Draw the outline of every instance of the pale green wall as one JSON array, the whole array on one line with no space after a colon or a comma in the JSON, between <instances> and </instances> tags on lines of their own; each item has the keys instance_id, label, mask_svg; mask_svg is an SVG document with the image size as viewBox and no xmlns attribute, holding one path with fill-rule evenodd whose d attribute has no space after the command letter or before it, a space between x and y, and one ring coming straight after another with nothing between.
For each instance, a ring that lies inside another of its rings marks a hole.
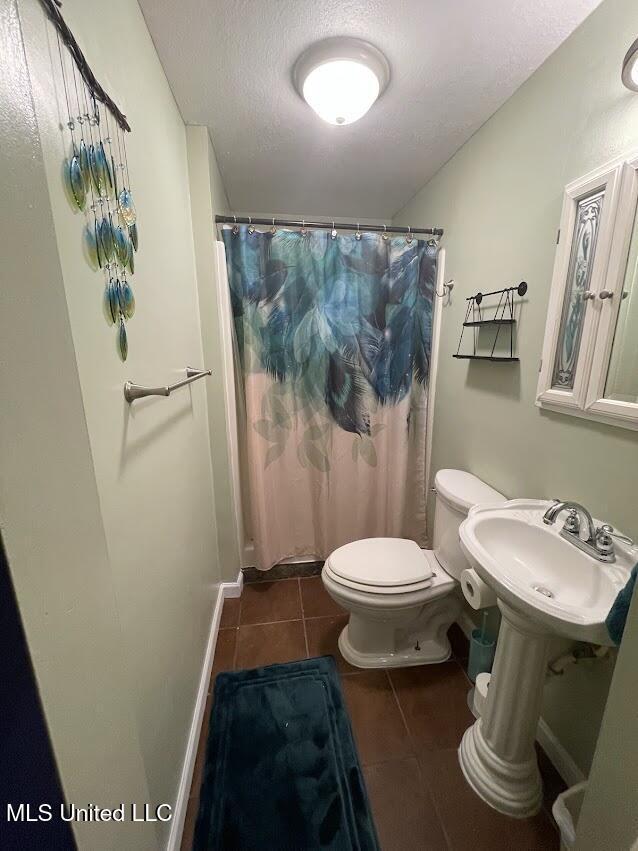
<instances>
[{"instance_id":1,"label":"pale green wall","mask_svg":"<svg viewBox=\"0 0 638 851\"><path fill-rule=\"evenodd\" d=\"M603 849L626 851L638 848L638 737L636 730L638 695L638 597L634 595L600 732L599 744L593 763L590 777L577 826L576 851L599 851Z\"/></svg>"},{"instance_id":2,"label":"pale green wall","mask_svg":"<svg viewBox=\"0 0 638 851\"><path fill-rule=\"evenodd\" d=\"M55 37L40 4L26 0L19 5L46 179L39 202L50 208L64 288L108 560L105 567L115 600L112 629L119 635L122 647L113 649L113 661L127 673L126 698L132 711L150 802L175 804L220 578L214 498L212 484L206 383L202 380L167 397L156 397L127 406L122 393L126 379L153 386L183 378L185 366L204 364L191 216L186 130L136 1L110 0L106 10L93 1L65 0L63 12L97 75L127 115L133 131L127 139L127 157L139 221L140 244L133 281L137 310L129 325L129 359L123 364L117 355L114 329L107 326L102 310L103 278L88 267L82 252L83 217L69 205L61 181L62 164L69 148ZM164 847L171 824L153 825L158 844ZM59 685L74 703L73 671ZM100 703L85 713L82 723L90 728ZM86 781L98 779L103 767L96 760ZM55 426L65 433L69 420L61 416ZM124 838L110 847L136 847ZM23 243L22 252L33 252L33 242ZM112 760L124 759L114 747ZM37 347L39 342L25 339L24 344ZM122 729L123 743L132 731ZM21 287L16 276L8 284ZM51 642L61 640L53 631ZM64 520L74 526L73 515ZM58 390L52 381L50 395Z\"/></svg>"},{"instance_id":3,"label":"pale green wall","mask_svg":"<svg viewBox=\"0 0 638 851\"><path fill-rule=\"evenodd\" d=\"M467 468L510 497L568 498L582 502L594 513L633 536L638 536L635 487L638 467L638 433L539 410L534 403L560 212L564 185L615 156L638 147L638 97L620 84L621 59L638 33L638 4L633 0L606 0L583 24L435 176L394 219L400 224L444 226L447 252L446 276L457 281L451 305L444 307L434 421L432 471L445 467ZM516 283L524 279L530 284L518 330L519 365L454 361L467 295ZM594 710L585 698L592 688L592 679L573 673L549 688L544 713L583 770L588 770L609 675L608 668L592 668L591 678L599 680Z\"/></svg>"},{"instance_id":4,"label":"pale green wall","mask_svg":"<svg viewBox=\"0 0 638 851\"><path fill-rule=\"evenodd\" d=\"M133 674L120 626L116 585L110 564L62 272L28 70L25 59L16 0L0 5L0 184L3 188L0 209L0 387L0 526L44 713L66 799L79 805L94 801L107 808L125 801L145 803L150 797L133 699ZM104 851L117 848L138 851L160 849L154 825L126 823L75 823L73 827L79 850Z\"/></svg>"}]
</instances>

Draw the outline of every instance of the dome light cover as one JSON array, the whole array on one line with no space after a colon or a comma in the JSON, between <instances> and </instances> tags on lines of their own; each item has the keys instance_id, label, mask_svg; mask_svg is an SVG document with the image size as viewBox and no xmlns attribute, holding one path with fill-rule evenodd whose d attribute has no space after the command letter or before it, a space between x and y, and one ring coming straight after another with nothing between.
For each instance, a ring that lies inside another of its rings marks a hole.
<instances>
[{"instance_id":1,"label":"dome light cover","mask_svg":"<svg viewBox=\"0 0 638 851\"><path fill-rule=\"evenodd\" d=\"M371 44L354 38L338 37L324 40L313 45L298 58L293 71L293 79L298 93L323 120L334 125L343 125L352 123L365 115L386 87L390 77L389 64L381 52Z\"/></svg>"},{"instance_id":2,"label":"dome light cover","mask_svg":"<svg viewBox=\"0 0 638 851\"><path fill-rule=\"evenodd\" d=\"M622 80L625 86L630 90L638 92L638 39L636 39L629 49L623 61L622 74Z\"/></svg>"}]
</instances>

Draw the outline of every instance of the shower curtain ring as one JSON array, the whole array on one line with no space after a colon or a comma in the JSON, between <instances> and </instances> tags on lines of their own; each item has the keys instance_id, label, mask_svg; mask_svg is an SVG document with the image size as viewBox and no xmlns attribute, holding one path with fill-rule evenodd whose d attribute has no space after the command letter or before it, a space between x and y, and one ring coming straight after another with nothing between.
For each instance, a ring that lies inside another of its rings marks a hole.
<instances>
[{"instance_id":1,"label":"shower curtain ring","mask_svg":"<svg viewBox=\"0 0 638 851\"><path fill-rule=\"evenodd\" d=\"M233 229L232 230L232 234L236 236L239 232L239 228L237 223L237 219L236 215L233 215L234 223Z\"/></svg>"},{"instance_id":2,"label":"shower curtain ring","mask_svg":"<svg viewBox=\"0 0 638 851\"><path fill-rule=\"evenodd\" d=\"M441 292L435 290L436 297L443 298L450 295L455 286L455 282L452 278L447 282L443 282L443 291Z\"/></svg>"},{"instance_id":3,"label":"shower curtain ring","mask_svg":"<svg viewBox=\"0 0 638 851\"><path fill-rule=\"evenodd\" d=\"M335 223L333 220L332 224L331 239L335 240L337 237L337 231L335 227Z\"/></svg>"},{"instance_id":4,"label":"shower curtain ring","mask_svg":"<svg viewBox=\"0 0 638 851\"><path fill-rule=\"evenodd\" d=\"M411 228L412 227L408 226L408 233L406 237L406 242L407 244L411 244L413 238L412 235Z\"/></svg>"},{"instance_id":5,"label":"shower curtain ring","mask_svg":"<svg viewBox=\"0 0 638 851\"><path fill-rule=\"evenodd\" d=\"M360 240L361 238L360 225L361 224L357 223L357 229L355 233L355 238L356 240Z\"/></svg>"},{"instance_id":6,"label":"shower curtain ring","mask_svg":"<svg viewBox=\"0 0 638 851\"><path fill-rule=\"evenodd\" d=\"M386 241L388 240L388 237L387 228L385 224L383 226L384 231L383 229L382 239Z\"/></svg>"},{"instance_id":7,"label":"shower curtain ring","mask_svg":"<svg viewBox=\"0 0 638 851\"><path fill-rule=\"evenodd\" d=\"M302 225L300 233L301 233L302 237L304 237L307 235L307 231L305 225L305 221L306 220L302 219Z\"/></svg>"},{"instance_id":8,"label":"shower curtain ring","mask_svg":"<svg viewBox=\"0 0 638 851\"><path fill-rule=\"evenodd\" d=\"M249 215L248 220L249 218L249 226L248 230L249 234L254 234L255 230L255 228L252 224L252 219Z\"/></svg>"},{"instance_id":9,"label":"shower curtain ring","mask_svg":"<svg viewBox=\"0 0 638 851\"><path fill-rule=\"evenodd\" d=\"M274 237L275 233L276 235L277 229L275 225L275 220L274 215L272 219L271 233Z\"/></svg>"}]
</instances>

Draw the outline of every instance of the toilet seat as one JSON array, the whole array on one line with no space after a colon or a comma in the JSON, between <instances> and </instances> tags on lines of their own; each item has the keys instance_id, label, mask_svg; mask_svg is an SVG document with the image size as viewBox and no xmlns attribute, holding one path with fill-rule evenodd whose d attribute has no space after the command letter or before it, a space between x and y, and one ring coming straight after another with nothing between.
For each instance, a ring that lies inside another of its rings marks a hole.
<instances>
[{"instance_id":1,"label":"toilet seat","mask_svg":"<svg viewBox=\"0 0 638 851\"><path fill-rule=\"evenodd\" d=\"M332 573L339 578L365 586L386 587L406 586L425 581L431 577L432 571L419 546L413 540L398 538L385 538L380 537L360 539L341 546L332 553L328 560Z\"/></svg>"},{"instance_id":2,"label":"toilet seat","mask_svg":"<svg viewBox=\"0 0 638 851\"><path fill-rule=\"evenodd\" d=\"M424 581L401 586L378 586L366 585L347 580L335 575L328 565L324 565L324 570L334 583L342 587L352 589L362 593L388 595L406 594L413 591L417 591L431 587L432 583L432 578Z\"/></svg>"},{"instance_id":3,"label":"toilet seat","mask_svg":"<svg viewBox=\"0 0 638 851\"><path fill-rule=\"evenodd\" d=\"M449 594L458 586L458 582L447 574L443 569L439 568L429 583L418 589L411 586L396 587L389 593L387 588L366 586L352 587L352 584L347 585L332 573L326 563L321 573L324 585L330 594L343 607L348 609L353 605L372 613L407 611L415 607L421 607ZM429 554L434 559L433 553Z\"/></svg>"},{"instance_id":4,"label":"toilet seat","mask_svg":"<svg viewBox=\"0 0 638 851\"><path fill-rule=\"evenodd\" d=\"M364 594L385 595L407 594L424 590L432 586L436 568L440 568L432 551L421 550L415 542L407 539L379 538L372 538L356 541L345 545L334 551L324 565L324 571L335 584Z\"/></svg>"}]
</instances>

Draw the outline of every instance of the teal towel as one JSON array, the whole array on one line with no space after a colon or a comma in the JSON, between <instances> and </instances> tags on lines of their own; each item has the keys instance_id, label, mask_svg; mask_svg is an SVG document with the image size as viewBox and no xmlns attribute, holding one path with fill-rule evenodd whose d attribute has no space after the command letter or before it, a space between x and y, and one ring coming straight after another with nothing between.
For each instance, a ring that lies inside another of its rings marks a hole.
<instances>
[{"instance_id":1,"label":"teal towel","mask_svg":"<svg viewBox=\"0 0 638 851\"><path fill-rule=\"evenodd\" d=\"M625 586L618 594L614 602L606 619L606 626L609 634L613 642L618 646L621 642L632 597L637 576L638 568L638 563L631 571L630 577Z\"/></svg>"}]
</instances>

